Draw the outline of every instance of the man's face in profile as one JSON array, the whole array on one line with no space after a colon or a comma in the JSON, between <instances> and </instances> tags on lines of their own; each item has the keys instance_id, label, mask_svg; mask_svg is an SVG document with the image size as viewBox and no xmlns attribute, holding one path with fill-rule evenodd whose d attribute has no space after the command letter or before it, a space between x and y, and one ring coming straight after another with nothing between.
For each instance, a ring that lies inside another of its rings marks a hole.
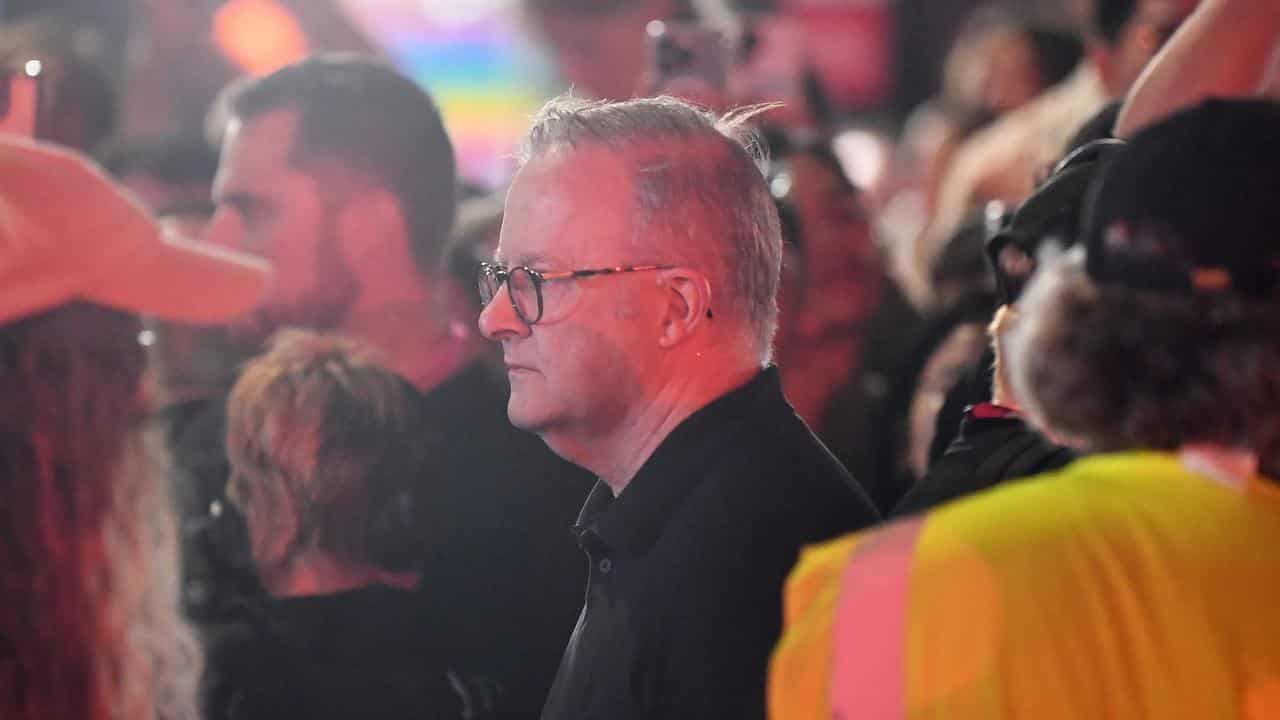
<instances>
[{"instance_id":1,"label":"man's face in profile","mask_svg":"<svg viewBox=\"0 0 1280 720\"><path fill-rule=\"evenodd\" d=\"M508 289L502 288L480 316L480 329L487 338L501 343L511 389L508 413L513 425L540 434L554 450L560 451L565 443L586 441L615 429L639 403L645 390L642 369L660 361L656 340L659 310L663 299L657 272L641 272L545 282L543 286L543 315L534 326L521 321L513 309ZM625 163L608 151L587 148L551 154L531 161L519 171L509 191L496 259L501 265L551 272L644 264L653 260L633 238L635 213L632 185Z\"/></svg>"},{"instance_id":2,"label":"man's face in profile","mask_svg":"<svg viewBox=\"0 0 1280 720\"><path fill-rule=\"evenodd\" d=\"M294 326L326 331L339 325L358 293L358 283L345 261L336 238L335 209L323 193L322 180L296 167L291 156L297 132L298 112L288 108L270 111L245 122L232 121L225 136L213 195L217 210L205 236L210 242L263 256L272 262L273 279L260 306L232 330L245 342L259 343L280 327Z\"/></svg>"}]
</instances>

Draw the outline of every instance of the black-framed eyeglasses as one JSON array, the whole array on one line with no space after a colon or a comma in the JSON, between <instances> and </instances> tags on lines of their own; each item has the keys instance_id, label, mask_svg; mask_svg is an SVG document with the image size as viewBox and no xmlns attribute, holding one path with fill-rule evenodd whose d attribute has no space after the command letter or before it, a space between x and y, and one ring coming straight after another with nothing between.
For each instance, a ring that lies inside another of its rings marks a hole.
<instances>
[{"instance_id":1,"label":"black-framed eyeglasses","mask_svg":"<svg viewBox=\"0 0 1280 720\"><path fill-rule=\"evenodd\" d=\"M510 300L517 315L526 325L533 325L542 318L544 309L542 285L549 282L606 275L670 269L675 266L665 265L646 265L626 266L553 272L542 272L523 266L511 268L499 264L481 263L478 272L478 287L482 305L487 307L506 283Z\"/></svg>"}]
</instances>

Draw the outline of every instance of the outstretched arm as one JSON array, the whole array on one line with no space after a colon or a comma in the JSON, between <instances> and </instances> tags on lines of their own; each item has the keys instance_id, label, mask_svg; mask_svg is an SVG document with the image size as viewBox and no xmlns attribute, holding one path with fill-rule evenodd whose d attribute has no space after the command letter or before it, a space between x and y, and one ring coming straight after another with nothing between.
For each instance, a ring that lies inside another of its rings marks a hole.
<instances>
[{"instance_id":1,"label":"outstretched arm","mask_svg":"<svg viewBox=\"0 0 1280 720\"><path fill-rule=\"evenodd\" d=\"M1204 0L1148 66L1129 94L1115 129L1117 137L1127 138L1159 120L1211 97L1254 96L1262 87L1272 54L1280 40L1280 3L1264 0Z\"/></svg>"}]
</instances>

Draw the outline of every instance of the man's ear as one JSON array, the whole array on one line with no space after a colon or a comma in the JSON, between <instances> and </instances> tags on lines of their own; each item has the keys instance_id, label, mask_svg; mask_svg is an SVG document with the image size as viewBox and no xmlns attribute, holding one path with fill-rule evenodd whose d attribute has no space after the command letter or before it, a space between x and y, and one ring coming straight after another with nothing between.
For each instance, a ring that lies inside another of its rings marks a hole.
<instances>
[{"instance_id":1,"label":"man's ear","mask_svg":"<svg viewBox=\"0 0 1280 720\"><path fill-rule=\"evenodd\" d=\"M342 203L335 219L338 244L348 263L354 268L373 263L385 268L388 262L399 262L403 253L405 261L412 261L407 224L403 211L397 198L389 191L379 188L368 188L353 191Z\"/></svg>"},{"instance_id":2,"label":"man's ear","mask_svg":"<svg viewBox=\"0 0 1280 720\"><path fill-rule=\"evenodd\" d=\"M674 347L691 336L702 323L709 322L713 318L711 285L705 275L687 268L678 267L662 271L662 282L666 301L659 340L660 346L666 348Z\"/></svg>"}]
</instances>

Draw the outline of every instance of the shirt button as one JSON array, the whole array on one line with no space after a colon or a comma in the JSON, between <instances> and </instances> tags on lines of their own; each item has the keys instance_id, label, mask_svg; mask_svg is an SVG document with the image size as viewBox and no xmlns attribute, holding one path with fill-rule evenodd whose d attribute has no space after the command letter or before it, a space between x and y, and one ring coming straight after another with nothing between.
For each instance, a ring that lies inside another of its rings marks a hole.
<instances>
[{"instance_id":1,"label":"shirt button","mask_svg":"<svg viewBox=\"0 0 1280 720\"><path fill-rule=\"evenodd\" d=\"M613 563L611 559L606 556L599 561L598 566L599 571L603 574L609 574L613 567Z\"/></svg>"}]
</instances>

